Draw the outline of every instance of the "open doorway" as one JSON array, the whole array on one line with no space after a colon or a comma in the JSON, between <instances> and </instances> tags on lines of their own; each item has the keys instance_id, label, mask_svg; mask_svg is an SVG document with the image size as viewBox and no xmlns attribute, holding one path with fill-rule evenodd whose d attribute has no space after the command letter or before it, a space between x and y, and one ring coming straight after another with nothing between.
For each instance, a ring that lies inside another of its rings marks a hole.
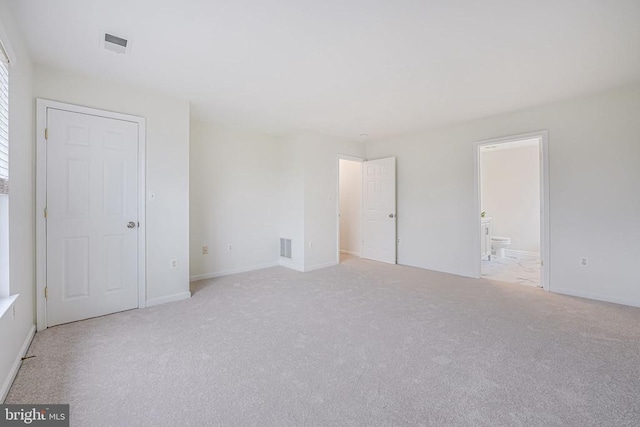
<instances>
[{"instance_id":1,"label":"open doorway","mask_svg":"<svg viewBox=\"0 0 640 427\"><path fill-rule=\"evenodd\" d=\"M338 180L339 184L338 189L338 259L340 263L350 258L361 256L362 228L362 159L348 156L339 156Z\"/></svg>"},{"instance_id":2,"label":"open doorway","mask_svg":"<svg viewBox=\"0 0 640 427\"><path fill-rule=\"evenodd\" d=\"M478 181L480 221L480 276L487 279L545 288L548 289L548 274L544 274L545 248L548 248L546 225L546 200L547 194L546 187L548 182L546 162L546 133L539 133L478 143Z\"/></svg>"}]
</instances>

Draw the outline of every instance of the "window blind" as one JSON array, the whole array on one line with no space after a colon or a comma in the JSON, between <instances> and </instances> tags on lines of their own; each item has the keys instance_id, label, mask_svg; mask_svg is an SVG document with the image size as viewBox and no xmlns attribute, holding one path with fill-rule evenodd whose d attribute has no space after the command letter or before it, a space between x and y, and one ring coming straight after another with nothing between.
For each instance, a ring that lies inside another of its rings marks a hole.
<instances>
[{"instance_id":1,"label":"window blind","mask_svg":"<svg viewBox=\"0 0 640 427\"><path fill-rule=\"evenodd\" d=\"M0 41L0 194L7 194L9 190L9 101L9 79L8 70L9 60L4 47Z\"/></svg>"}]
</instances>

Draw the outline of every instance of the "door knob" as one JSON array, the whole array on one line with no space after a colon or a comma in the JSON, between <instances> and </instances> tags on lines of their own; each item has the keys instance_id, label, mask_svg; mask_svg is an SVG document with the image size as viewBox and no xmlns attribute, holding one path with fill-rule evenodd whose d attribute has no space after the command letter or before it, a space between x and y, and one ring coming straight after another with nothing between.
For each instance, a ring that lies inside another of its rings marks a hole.
<instances>
[{"instance_id":1,"label":"door knob","mask_svg":"<svg viewBox=\"0 0 640 427\"><path fill-rule=\"evenodd\" d=\"M389 214L389 218L394 218L394 214L392 213L393 214Z\"/></svg>"},{"instance_id":2,"label":"door knob","mask_svg":"<svg viewBox=\"0 0 640 427\"><path fill-rule=\"evenodd\" d=\"M128 221L127 228L131 229L134 228L135 228L136 224L135 222L131 221L129 223Z\"/></svg>"}]
</instances>

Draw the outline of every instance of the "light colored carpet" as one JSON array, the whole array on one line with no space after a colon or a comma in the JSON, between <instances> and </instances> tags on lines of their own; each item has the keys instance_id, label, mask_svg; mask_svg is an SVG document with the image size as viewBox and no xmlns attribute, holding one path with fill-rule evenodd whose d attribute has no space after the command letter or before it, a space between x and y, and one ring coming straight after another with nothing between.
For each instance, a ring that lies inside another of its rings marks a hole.
<instances>
[{"instance_id":1,"label":"light colored carpet","mask_svg":"<svg viewBox=\"0 0 640 427\"><path fill-rule=\"evenodd\" d=\"M640 424L640 309L551 294L536 288L463 278L408 267L384 265L352 258L338 266L304 274L278 267L196 283L192 299L142 310L136 310L51 328L37 334L26 359L8 396L7 403L70 403L72 426L351 425L520 425L627 426Z\"/></svg>"}]
</instances>

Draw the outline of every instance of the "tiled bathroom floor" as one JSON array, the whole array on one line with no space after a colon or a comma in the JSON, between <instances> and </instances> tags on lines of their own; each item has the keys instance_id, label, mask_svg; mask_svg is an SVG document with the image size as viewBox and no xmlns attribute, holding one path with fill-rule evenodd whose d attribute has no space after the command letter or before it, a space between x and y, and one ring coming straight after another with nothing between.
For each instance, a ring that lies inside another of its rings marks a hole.
<instances>
[{"instance_id":1,"label":"tiled bathroom floor","mask_svg":"<svg viewBox=\"0 0 640 427\"><path fill-rule=\"evenodd\" d=\"M498 258L492 257L492 261L482 260L482 277L487 279L506 282L516 283L531 286L541 287L540 269L541 265L539 257L521 257L517 259L512 257Z\"/></svg>"}]
</instances>

